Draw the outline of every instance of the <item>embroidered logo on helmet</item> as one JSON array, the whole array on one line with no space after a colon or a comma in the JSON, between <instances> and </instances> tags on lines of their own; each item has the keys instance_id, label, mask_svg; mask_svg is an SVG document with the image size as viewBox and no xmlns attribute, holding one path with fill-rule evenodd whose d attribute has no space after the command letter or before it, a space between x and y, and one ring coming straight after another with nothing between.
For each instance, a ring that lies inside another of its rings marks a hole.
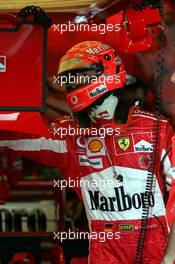
<instances>
[{"instance_id":1,"label":"embroidered logo on helmet","mask_svg":"<svg viewBox=\"0 0 175 264\"><path fill-rule=\"evenodd\" d=\"M107 88L104 86L102 85L94 89L90 92L89 91L89 95L92 99L92 97L95 97L103 93L107 92Z\"/></svg>"},{"instance_id":2,"label":"embroidered logo on helmet","mask_svg":"<svg viewBox=\"0 0 175 264\"><path fill-rule=\"evenodd\" d=\"M100 53L109 49L111 47L109 45L100 43L99 45L93 48L93 47L87 49L86 52L94 55Z\"/></svg>"}]
</instances>

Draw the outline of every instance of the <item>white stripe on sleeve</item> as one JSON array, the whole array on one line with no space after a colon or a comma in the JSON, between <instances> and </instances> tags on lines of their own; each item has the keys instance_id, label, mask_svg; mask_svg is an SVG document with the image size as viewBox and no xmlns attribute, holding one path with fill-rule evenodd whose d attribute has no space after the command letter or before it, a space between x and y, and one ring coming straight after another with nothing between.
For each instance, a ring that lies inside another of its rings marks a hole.
<instances>
[{"instance_id":1,"label":"white stripe on sleeve","mask_svg":"<svg viewBox=\"0 0 175 264\"><path fill-rule=\"evenodd\" d=\"M18 117L20 113L14 113L10 114L0 114L0 120L3 121L12 121L17 120Z\"/></svg>"},{"instance_id":2,"label":"white stripe on sleeve","mask_svg":"<svg viewBox=\"0 0 175 264\"><path fill-rule=\"evenodd\" d=\"M64 153L68 152L66 140L59 140L47 139L43 137L40 138L34 139L28 139L10 140L0 140L0 147L8 147L16 151L33 151L48 150L52 151L56 153Z\"/></svg>"}]
</instances>

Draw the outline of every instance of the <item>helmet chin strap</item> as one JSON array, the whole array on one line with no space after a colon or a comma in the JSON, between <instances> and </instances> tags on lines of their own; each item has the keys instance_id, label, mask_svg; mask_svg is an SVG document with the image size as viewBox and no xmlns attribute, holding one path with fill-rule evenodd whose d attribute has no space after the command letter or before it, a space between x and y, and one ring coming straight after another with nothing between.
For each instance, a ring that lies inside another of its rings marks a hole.
<instances>
[{"instance_id":1,"label":"helmet chin strap","mask_svg":"<svg viewBox=\"0 0 175 264\"><path fill-rule=\"evenodd\" d=\"M104 100L102 104L95 106L89 109L88 113L89 117L93 123L98 123L98 119L103 120L101 119L108 120L113 119L116 107L117 107L118 102L118 98L112 94L111 94Z\"/></svg>"}]
</instances>

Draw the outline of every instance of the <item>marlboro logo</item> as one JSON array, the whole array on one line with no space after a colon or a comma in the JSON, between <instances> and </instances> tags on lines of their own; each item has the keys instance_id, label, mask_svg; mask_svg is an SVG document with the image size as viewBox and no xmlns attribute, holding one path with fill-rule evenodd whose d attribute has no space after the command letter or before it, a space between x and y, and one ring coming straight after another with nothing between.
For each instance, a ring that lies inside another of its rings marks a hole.
<instances>
[{"instance_id":1,"label":"marlboro logo","mask_svg":"<svg viewBox=\"0 0 175 264\"><path fill-rule=\"evenodd\" d=\"M0 56L0 72L6 72L6 56Z\"/></svg>"},{"instance_id":2,"label":"marlboro logo","mask_svg":"<svg viewBox=\"0 0 175 264\"><path fill-rule=\"evenodd\" d=\"M155 203L155 198L153 192L135 193L131 195L127 194L123 186L119 186L121 187L115 187L114 190L114 196L107 197L102 195L102 192L98 191L92 191L90 190L88 191L90 200L90 204L91 210L99 210L105 212L113 212L117 211L119 212L131 210L135 209L146 208L147 204L145 203L148 203L150 207L154 207ZM148 201L148 202L145 201L149 200Z\"/></svg>"},{"instance_id":3,"label":"marlboro logo","mask_svg":"<svg viewBox=\"0 0 175 264\"><path fill-rule=\"evenodd\" d=\"M95 97L108 91L106 87L102 85L94 89L90 92L89 91L89 95L92 99L92 97Z\"/></svg>"}]
</instances>

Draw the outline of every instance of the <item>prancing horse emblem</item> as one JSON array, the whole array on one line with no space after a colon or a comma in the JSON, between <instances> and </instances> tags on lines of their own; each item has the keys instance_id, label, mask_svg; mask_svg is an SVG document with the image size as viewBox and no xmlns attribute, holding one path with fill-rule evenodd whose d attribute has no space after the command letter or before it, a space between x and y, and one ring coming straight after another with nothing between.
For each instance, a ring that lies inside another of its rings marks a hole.
<instances>
[{"instance_id":1,"label":"prancing horse emblem","mask_svg":"<svg viewBox=\"0 0 175 264\"><path fill-rule=\"evenodd\" d=\"M118 140L118 144L121 149L125 151L126 150L128 149L130 145L130 141L129 137L122 137L124 138L119 138Z\"/></svg>"}]
</instances>

